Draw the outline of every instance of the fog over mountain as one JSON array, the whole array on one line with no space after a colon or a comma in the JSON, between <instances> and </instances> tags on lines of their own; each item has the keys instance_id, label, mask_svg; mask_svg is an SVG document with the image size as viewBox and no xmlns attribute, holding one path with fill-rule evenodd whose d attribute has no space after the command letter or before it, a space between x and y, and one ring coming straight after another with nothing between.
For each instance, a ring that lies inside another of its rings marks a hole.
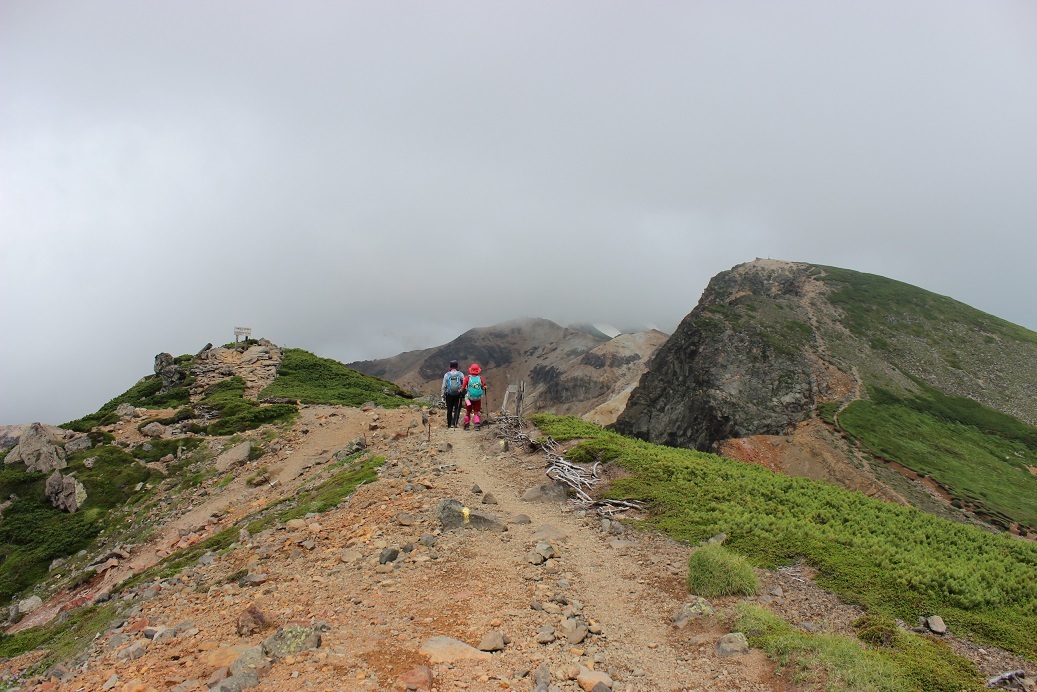
<instances>
[{"instance_id":1,"label":"fog over mountain","mask_svg":"<svg viewBox=\"0 0 1037 692\"><path fill-rule=\"evenodd\" d=\"M207 342L230 342L234 325L253 327L256 335L346 361L376 358L447 342L468 329L527 315L556 321L672 328L694 307L710 276L757 256L811 262L882 274L947 295L1033 329L1037 327L1037 275L1030 266L1037 253L1037 5L1019 2L880 2L848 6L817 1L611 5L590 2L499 4L453 2L432 4L65 1L11 0L0 5L0 344L0 423L61 422L91 411L150 371L155 352L193 353Z\"/></svg>"}]
</instances>

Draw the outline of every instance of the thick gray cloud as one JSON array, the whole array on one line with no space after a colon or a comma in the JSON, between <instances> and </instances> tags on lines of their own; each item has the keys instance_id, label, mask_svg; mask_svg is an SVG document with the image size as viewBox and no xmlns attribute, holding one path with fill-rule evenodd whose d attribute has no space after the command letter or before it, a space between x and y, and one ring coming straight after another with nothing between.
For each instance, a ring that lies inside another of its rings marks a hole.
<instances>
[{"instance_id":1,"label":"thick gray cloud","mask_svg":"<svg viewBox=\"0 0 1037 692\"><path fill-rule=\"evenodd\" d=\"M344 360L382 356L444 342L466 329L524 315L671 328L694 306L710 275L757 256L826 263L904 279L1035 329L1037 193L1037 8L1023 0L982 2L506 3L39 2L7 0L0 8L0 303L5 330L0 342L0 422L61 421L87 413L149 371L154 352L193 352L208 341L229 342L233 325L253 326L257 334Z\"/></svg>"}]
</instances>

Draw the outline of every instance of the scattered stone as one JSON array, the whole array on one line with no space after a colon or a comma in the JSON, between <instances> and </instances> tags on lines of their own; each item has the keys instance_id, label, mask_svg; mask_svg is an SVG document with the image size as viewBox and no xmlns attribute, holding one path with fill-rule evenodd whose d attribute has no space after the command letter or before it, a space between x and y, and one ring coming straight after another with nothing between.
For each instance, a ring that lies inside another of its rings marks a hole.
<instances>
[{"instance_id":1,"label":"scattered stone","mask_svg":"<svg viewBox=\"0 0 1037 692\"><path fill-rule=\"evenodd\" d=\"M739 632L734 632L723 636L716 642L715 649L717 654L722 657L726 657L748 653L749 649L748 643L744 634Z\"/></svg>"},{"instance_id":2,"label":"scattered stone","mask_svg":"<svg viewBox=\"0 0 1037 692\"><path fill-rule=\"evenodd\" d=\"M424 534L419 538L418 543L426 547L435 547L438 539L434 536L430 534Z\"/></svg>"},{"instance_id":3,"label":"scattered stone","mask_svg":"<svg viewBox=\"0 0 1037 692\"><path fill-rule=\"evenodd\" d=\"M600 686L604 686L605 690L611 690L614 683L612 678L606 673L602 671L591 670L581 665L576 679L581 689L587 692L592 692Z\"/></svg>"},{"instance_id":4,"label":"scattered stone","mask_svg":"<svg viewBox=\"0 0 1037 692\"><path fill-rule=\"evenodd\" d=\"M272 626L272 622L253 602L238 616L236 630L239 635L243 636L247 636L255 632L259 632Z\"/></svg>"},{"instance_id":5,"label":"scattered stone","mask_svg":"<svg viewBox=\"0 0 1037 692\"><path fill-rule=\"evenodd\" d=\"M562 503L566 501L567 497L567 487L563 482L555 481L550 483L546 483L527 490L523 495L521 499L527 502L545 502Z\"/></svg>"},{"instance_id":6,"label":"scattered stone","mask_svg":"<svg viewBox=\"0 0 1037 692\"><path fill-rule=\"evenodd\" d=\"M417 522L414 516L407 512L401 512L397 517L397 522L402 526L412 526Z\"/></svg>"},{"instance_id":7,"label":"scattered stone","mask_svg":"<svg viewBox=\"0 0 1037 692\"><path fill-rule=\"evenodd\" d=\"M506 639L502 632L496 631L491 631L484 635L477 648L481 651L490 652L504 650L506 643Z\"/></svg>"},{"instance_id":8,"label":"scattered stone","mask_svg":"<svg viewBox=\"0 0 1037 692\"><path fill-rule=\"evenodd\" d=\"M527 562L534 565L540 565L544 563L546 559L543 555L535 551L531 551L531 552L527 554Z\"/></svg>"},{"instance_id":9,"label":"scattered stone","mask_svg":"<svg viewBox=\"0 0 1037 692\"><path fill-rule=\"evenodd\" d=\"M517 525L528 525L532 523L531 519L528 515L524 514L515 514L509 521L509 523Z\"/></svg>"},{"instance_id":10,"label":"scattered stone","mask_svg":"<svg viewBox=\"0 0 1037 692\"><path fill-rule=\"evenodd\" d=\"M424 642L418 652L427 657L431 663L450 663L461 660L487 660L493 658L489 652L481 651L459 640L440 635L436 635Z\"/></svg>"},{"instance_id":11,"label":"scattered stone","mask_svg":"<svg viewBox=\"0 0 1037 692\"><path fill-rule=\"evenodd\" d=\"M440 453L444 453L449 451L454 447L451 443L444 441L438 445L437 449Z\"/></svg>"},{"instance_id":12,"label":"scattered stone","mask_svg":"<svg viewBox=\"0 0 1037 692\"><path fill-rule=\"evenodd\" d=\"M113 674L102 686L101 690L105 691L113 689L120 681L118 674Z\"/></svg>"},{"instance_id":13,"label":"scattered stone","mask_svg":"<svg viewBox=\"0 0 1037 692\"><path fill-rule=\"evenodd\" d=\"M355 439L348 445L334 454L333 458L338 461L343 460L367 448L367 442L365 437L361 436Z\"/></svg>"},{"instance_id":14,"label":"scattered stone","mask_svg":"<svg viewBox=\"0 0 1037 692\"><path fill-rule=\"evenodd\" d=\"M557 556L558 554L553 545L546 541L539 541L534 548L534 552L542 556L546 560Z\"/></svg>"},{"instance_id":15,"label":"scattered stone","mask_svg":"<svg viewBox=\"0 0 1037 692\"><path fill-rule=\"evenodd\" d=\"M17 616L30 613L42 606L42 601L39 596L33 595L31 597L21 600L9 607L9 619L14 620Z\"/></svg>"},{"instance_id":16,"label":"scattered stone","mask_svg":"<svg viewBox=\"0 0 1037 692\"><path fill-rule=\"evenodd\" d=\"M167 427L156 421L151 422L139 429L143 435L156 439L162 438L166 435Z\"/></svg>"},{"instance_id":17,"label":"scattered stone","mask_svg":"<svg viewBox=\"0 0 1037 692\"><path fill-rule=\"evenodd\" d=\"M540 526L531 537L531 541L543 541L554 542L558 541L565 542L568 538L568 534L563 530L555 526L548 524Z\"/></svg>"},{"instance_id":18,"label":"scattered stone","mask_svg":"<svg viewBox=\"0 0 1037 692\"><path fill-rule=\"evenodd\" d=\"M242 655L229 665L229 670L232 677L238 676L244 673L252 672L259 676L261 676L269 670L271 666L270 662L264 654L262 645L256 645L243 652Z\"/></svg>"},{"instance_id":19,"label":"scattered stone","mask_svg":"<svg viewBox=\"0 0 1037 692\"><path fill-rule=\"evenodd\" d=\"M211 692L242 692L259 684L259 675L251 670L237 675L233 675L224 679L214 687L210 687Z\"/></svg>"},{"instance_id":20,"label":"scattered stone","mask_svg":"<svg viewBox=\"0 0 1037 692\"><path fill-rule=\"evenodd\" d=\"M288 625L278 629L275 633L263 641L262 646L265 654L276 661L288 656L297 654L303 651L310 650L320 647L321 643L321 634L313 628L297 625Z\"/></svg>"},{"instance_id":21,"label":"scattered stone","mask_svg":"<svg viewBox=\"0 0 1037 692\"><path fill-rule=\"evenodd\" d=\"M471 489L472 494L480 494L484 492L478 484L474 484Z\"/></svg>"},{"instance_id":22,"label":"scattered stone","mask_svg":"<svg viewBox=\"0 0 1037 692\"><path fill-rule=\"evenodd\" d=\"M936 634L940 634L941 635L946 633L948 629L942 617L938 615L926 617L926 625L930 631Z\"/></svg>"},{"instance_id":23,"label":"scattered stone","mask_svg":"<svg viewBox=\"0 0 1037 692\"><path fill-rule=\"evenodd\" d=\"M286 529L290 531L297 531L306 529L307 524L305 520L296 518L298 519L290 519L285 525Z\"/></svg>"},{"instance_id":24,"label":"scattered stone","mask_svg":"<svg viewBox=\"0 0 1037 692\"><path fill-rule=\"evenodd\" d=\"M426 666L420 666L404 673L397 677L394 685L394 689L403 690L412 690L416 692L430 692L432 688L434 680L432 670Z\"/></svg>"},{"instance_id":25,"label":"scattered stone","mask_svg":"<svg viewBox=\"0 0 1037 692\"><path fill-rule=\"evenodd\" d=\"M126 648L119 651L116 657L119 661L124 662L136 660L144 656L147 651L147 643L143 640L138 640Z\"/></svg>"},{"instance_id":26,"label":"scattered stone","mask_svg":"<svg viewBox=\"0 0 1037 692\"><path fill-rule=\"evenodd\" d=\"M390 563L395 562L399 556L400 552L397 548L389 548L387 547L380 552L379 559L379 564L383 565Z\"/></svg>"},{"instance_id":27,"label":"scattered stone","mask_svg":"<svg viewBox=\"0 0 1037 692\"><path fill-rule=\"evenodd\" d=\"M481 503L484 504L497 505L498 501L492 493L487 493L482 497Z\"/></svg>"},{"instance_id":28,"label":"scattered stone","mask_svg":"<svg viewBox=\"0 0 1037 692\"><path fill-rule=\"evenodd\" d=\"M480 530L494 532L502 532L507 531L507 526L493 515L471 510L454 499L442 499L437 507L437 516L445 529L450 530L460 528L474 528Z\"/></svg>"},{"instance_id":29,"label":"scattered stone","mask_svg":"<svg viewBox=\"0 0 1037 692\"><path fill-rule=\"evenodd\" d=\"M690 621L700 617L706 617L714 615L714 610L710 602L704 598L695 595L691 600L683 604L671 619L673 626L679 629L686 627Z\"/></svg>"}]
</instances>

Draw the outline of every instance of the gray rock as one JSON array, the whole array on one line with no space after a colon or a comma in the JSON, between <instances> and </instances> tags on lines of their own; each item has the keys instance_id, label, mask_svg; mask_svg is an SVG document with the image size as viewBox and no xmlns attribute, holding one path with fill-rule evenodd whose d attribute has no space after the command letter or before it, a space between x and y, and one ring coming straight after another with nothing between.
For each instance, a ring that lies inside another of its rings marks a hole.
<instances>
[{"instance_id":1,"label":"gray rock","mask_svg":"<svg viewBox=\"0 0 1037 692\"><path fill-rule=\"evenodd\" d=\"M692 599L682 605L677 612L671 619L673 625L679 629L683 629L690 621L700 617L706 617L714 615L714 610L710 602L704 598L695 595Z\"/></svg>"},{"instance_id":2,"label":"gray rock","mask_svg":"<svg viewBox=\"0 0 1037 692\"><path fill-rule=\"evenodd\" d=\"M313 628L305 627L298 625L288 625L278 629L275 633L266 638L261 645L266 656L276 661L287 656L297 654L303 651L315 649L321 645L321 634Z\"/></svg>"},{"instance_id":3,"label":"gray rock","mask_svg":"<svg viewBox=\"0 0 1037 692\"><path fill-rule=\"evenodd\" d=\"M558 481L554 481L528 489L523 495L521 499L527 502L561 503L566 501L567 497L567 485Z\"/></svg>"},{"instance_id":4,"label":"gray rock","mask_svg":"<svg viewBox=\"0 0 1037 692\"><path fill-rule=\"evenodd\" d=\"M437 516L445 529L449 530L461 528L473 528L478 530L494 532L507 532L507 526L496 517L489 514L471 510L454 499L442 499L437 507Z\"/></svg>"},{"instance_id":5,"label":"gray rock","mask_svg":"<svg viewBox=\"0 0 1037 692\"><path fill-rule=\"evenodd\" d=\"M154 421L143 426L140 430L142 434L155 439L161 438L166 435L167 427L156 421Z\"/></svg>"},{"instance_id":6,"label":"gray rock","mask_svg":"<svg viewBox=\"0 0 1037 692\"><path fill-rule=\"evenodd\" d=\"M434 547L437 543L437 538L430 534L423 534L418 541L422 546L429 547Z\"/></svg>"},{"instance_id":7,"label":"gray rock","mask_svg":"<svg viewBox=\"0 0 1037 692\"><path fill-rule=\"evenodd\" d=\"M749 295L789 309L780 313L780 323L812 321L800 297L815 268L805 264L749 262L714 276L693 313L653 355L651 368L643 376L614 425L617 432L660 444L709 451L718 440L757 435L781 435L813 414L812 404L796 394L810 394L814 388L816 351L804 347L776 348L767 341L779 321L768 322L761 312L748 312L745 301L734 302L734 297ZM754 328L711 329L708 308L716 306L730 310L736 320L742 318Z\"/></svg>"},{"instance_id":8,"label":"gray rock","mask_svg":"<svg viewBox=\"0 0 1037 692\"><path fill-rule=\"evenodd\" d=\"M233 675L222 680L214 687L209 688L213 692L242 692L259 684L259 675L251 670L237 675Z\"/></svg>"},{"instance_id":9,"label":"gray rock","mask_svg":"<svg viewBox=\"0 0 1037 692\"><path fill-rule=\"evenodd\" d=\"M364 450L367 446L366 438L360 436L353 440L350 444L336 452L332 457L336 460L343 460L356 453Z\"/></svg>"},{"instance_id":10,"label":"gray rock","mask_svg":"<svg viewBox=\"0 0 1037 692\"><path fill-rule=\"evenodd\" d=\"M483 491L479 485L477 484L476 484L472 486L471 491L474 494L479 494L483 493Z\"/></svg>"},{"instance_id":11,"label":"gray rock","mask_svg":"<svg viewBox=\"0 0 1037 692\"><path fill-rule=\"evenodd\" d=\"M504 650L506 643L503 633L496 631L491 631L484 635L477 648L481 651L491 652Z\"/></svg>"},{"instance_id":12,"label":"gray rock","mask_svg":"<svg viewBox=\"0 0 1037 692\"><path fill-rule=\"evenodd\" d=\"M3 461L7 464L24 463L29 472L47 472L57 469L61 469L67 466L64 447L52 440L42 424L37 421L28 426L20 436L18 444L11 449Z\"/></svg>"},{"instance_id":13,"label":"gray rock","mask_svg":"<svg viewBox=\"0 0 1037 692\"><path fill-rule=\"evenodd\" d=\"M115 410L115 414L124 419L135 418L137 414L136 409L131 403L121 403Z\"/></svg>"},{"instance_id":14,"label":"gray rock","mask_svg":"<svg viewBox=\"0 0 1037 692\"><path fill-rule=\"evenodd\" d=\"M482 498L481 501L482 504L497 505L498 501L492 493L485 493Z\"/></svg>"},{"instance_id":15,"label":"gray rock","mask_svg":"<svg viewBox=\"0 0 1037 692\"><path fill-rule=\"evenodd\" d=\"M64 448L66 455L70 455L76 452L90 449L93 445L93 443L89 436L83 435L83 436L75 438L65 443Z\"/></svg>"},{"instance_id":16,"label":"gray rock","mask_svg":"<svg viewBox=\"0 0 1037 692\"><path fill-rule=\"evenodd\" d=\"M412 526L417 522L414 516L407 512L401 512L397 517L397 522L402 526Z\"/></svg>"},{"instance_id":17,"label":"gray rock","mask_svg":"<svg viewBox=\"0 0 1037 692\"><path fill-rule=\"evenodd\" d=\"M223 452L217 458L215 464L216 471L225 472L243 464L247 461L251 450L252 443L246 440Z\"/></svg>"},{"instance_id":18,"label":"gray rock","mask_svg":"<svg viewBox=\"0 0 1037 692\"><path fill-rule=\"evenodd\" d=\"M423 643L418 653L427 657L431 663L450 663L461 660L487 660L493 658L489 652L481 651L461 641L440 635L432 637Z\"/></svg>"},{"instance_id":19,"label":"gray rock","mask_svg":"<svg viewBox=\"0 0 1037 692\"><path fill-rule=\"evenodd\" d=\"M45 497L56 508L69 513L74 513L80 508L87 498L87 492L83 484L71 475L63 476L58 470L54 470L45 483Z\"/></svg>"},{"instance_id":20,"label":"gray rock","mask_svg":"<svg viewBox=\"0 0 1037 692\"><path fill-rule=\"evenodd\" d=\"M112 674L112 676L102 685L101 690L105 691L113 689L120 681L120 677L116 674Z\"/></svg>"},{"instance_id":21,"label":"gray rock","mask_svg":"<svg viewBox=\"0 0 1037 692\"><path fill-rule=\"evenodd\" d=\"M938 615L926 617L926 625L930 631L936 634L944 634L949 630L942 617Z\"/></svg>"},{"instance_id":22,"label":"gray rock","mask_svg":"<svg viewBox=\"0 0 1037 692\"><path fill-rule=\"evenodd\" d=\"M722 657L726 657L748 653L749 649L748 643L744 634L739 632L734 632L723 636L717 642L715 646L716 653Z\"/></svg>"},{"instance_id":23,"label":"gray rock","mask_svg":"<svg viewBox=\"0 0 1037 692\"><path fill-rule=\"evenodd\" d=\"M380 552L379 559L379 564L383 564L395 562L400 553L399 549L387 547Z\"/></svg>"},{"instance_id":24,"label":"gray rock","mask_svg":"<svg viewBox=\"0 0 1037 692\"><path fill-rule=\"evenodd\" d=\"M552 674L547 664L542 663L533 673L534 682L538 685L549 685L552 681Z\"/></svg>"},{"instance_id":25,"label":"gray rock","mask_svg":"<svg viewBox=\"0 0 1037 692\"><path fill-rule=\"evenodd\" d=\"M144 640L139 640L119 652L116 656L117 660L124 662L129 661L136 660L144 656L147 651L147 642Z\"/></svg>"},{"instance_id":26,"label":"gray rock","mask_svg":"<svg viewBox=\"0 0 1037 692\"><path fill-rule=\"evenodd\" d=\"M527 525L532 523L531 519L528 515L524 514L517 514L512 516L508 523L519 525Z\"/></svg>"},{"instance_id":27,"label":"gray rock","mask_svg":"<svg viewBox=\"0 0 1037 692\"><path fill-rule=\"evenodd\" d=\"M565 542L568 538L568 534L563 530L553 525L545 524L535 530L530 540L536 541Z\"/></svg>"},{"instance_id":28,"label":"gray rock","mask_svg":"<svg viewBox=\"0 0 1037 692\"><path fill-rule=\"evenodd\" d=\"M271 668L271 663L264 654L262 645L258 645L250 648L243 652L235 661L230 664L229 669L232 677L236 676L249 672L254 672L257 676L261 676Z\"/></svg>"}]
</instances>

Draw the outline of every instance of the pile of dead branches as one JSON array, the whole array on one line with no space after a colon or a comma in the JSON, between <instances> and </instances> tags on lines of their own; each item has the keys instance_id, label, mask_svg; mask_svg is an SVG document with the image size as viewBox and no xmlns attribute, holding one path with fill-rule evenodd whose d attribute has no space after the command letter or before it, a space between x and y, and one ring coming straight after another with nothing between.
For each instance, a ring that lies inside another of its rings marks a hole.
<instances>
[{"instance_id":1,"label":"pile of dead branches","mask_svg":"<svg viewBox=\"0 0 1037 692\"><path fill-rule=\"evenodd\" d=\"M600 462L595 462L589 466L573 462L565 458L564 451L559 443L549 436L534 438L521 430L519 420L516 416L501 415L496 426L497 436L513 444L521 445L542 451L546 459L545 473L551 479L565 484L570 490L572 495L570 501L585 509L595 509L600 515L611 515L631 509L638 510L644 509L640 503L630 501L606 499L594 499L589 492L603 481L599 473Z\"/></svg>"}]
</instances>

